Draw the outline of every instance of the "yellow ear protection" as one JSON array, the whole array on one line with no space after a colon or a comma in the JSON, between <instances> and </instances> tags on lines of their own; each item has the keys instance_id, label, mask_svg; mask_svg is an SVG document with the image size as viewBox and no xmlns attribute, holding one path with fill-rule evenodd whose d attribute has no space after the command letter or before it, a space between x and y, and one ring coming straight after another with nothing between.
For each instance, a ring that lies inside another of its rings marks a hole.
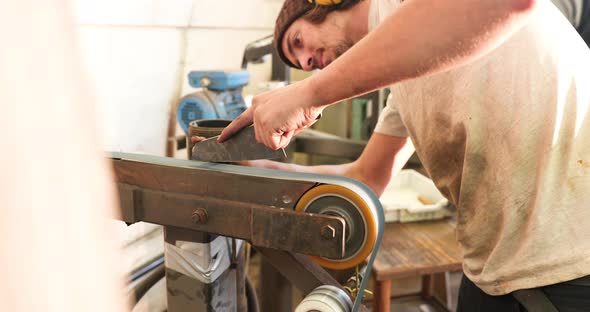
<instances>
[{"instance_id":1,"label":"yellow ear protection","mask_svg":"<svg viewBox=\"0 0 590 312\"><path fill-rule=\"evenodd\" d=\"M341 3L343 1L341 0L308 0L309 3L318 5L327 6L337 5Z\"/></svg>"}]
</instances>

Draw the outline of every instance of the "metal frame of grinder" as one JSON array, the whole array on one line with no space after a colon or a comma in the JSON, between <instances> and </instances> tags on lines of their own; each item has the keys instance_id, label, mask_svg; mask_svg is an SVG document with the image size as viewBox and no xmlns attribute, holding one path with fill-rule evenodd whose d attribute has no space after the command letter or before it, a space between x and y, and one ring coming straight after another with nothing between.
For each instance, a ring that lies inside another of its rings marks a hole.
<instances>
[{"instance_id":1,"label":"metal frame of grinder","mask_svg":"<svg viewBox=\"0 0 590 312\"><path fill-rule=\"evenodd\" d=\"M336 291L344 288L337 281L317 264L299 253L340 260L344 255L346 246L346 219L337 216L299 212L294 209L297 202L306 192L320 184L339 184L359 194L379 213L380 204L375 196L363 184L343 178L281 172L236 166L140 155L115 153L111 157L119 190L123 221L130 223L142 221L164 225L167 245L166 270L168 286L168 307L170 312L192 310L202 304L206 311L247 311L243 292L243 252L236 240L228 239L223 236L246 240L256 247L268 261L305 294L313 293L321 285L331 285ZM199 255L199 244L208 244L212 262L198 264L201 280L190 268L171 261L169 252L191 252ZM379 234L375 243L379 243L381 237L383 216L377 213ZM363 310L360 302L363 292L354 301L353 311ZM214 296L222 287L237 296L227 294L222 298ZM229 269L222 272L214 270L225 266L220 263L224 254ZM327 228L334 229L330 238L322 238L322 232ZM369 262L369 270L375 256L372 252ZM211 280L201 279L208 276Z\"/></svg>"}]
</instances>

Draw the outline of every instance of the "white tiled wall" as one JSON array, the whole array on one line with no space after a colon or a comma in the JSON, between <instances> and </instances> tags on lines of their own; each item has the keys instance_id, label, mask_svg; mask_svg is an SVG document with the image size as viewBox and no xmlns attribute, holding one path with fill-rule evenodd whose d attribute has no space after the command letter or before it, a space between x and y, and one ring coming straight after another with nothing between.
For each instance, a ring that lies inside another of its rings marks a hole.
<instances>
[{"instance_id":1,"label":"white tiled wall","mask_svg":"<svg viewBox=\"0 0 590 312\"><path fill-rule=\"evenodd\" d=\"M220 27L243 28L257 28L267 30L273 28L275 20L283 1L279 0L197 0L194 4L191 22L191 26L200 27Z\"/></svg>"},{"instance_id":2,"label":"white tiled wall","mask_svg":"<svg viewBox=\"0 0 590 312\"><path fill-rule=\"evenodd\" d=\"M73 6L76 20L79 24L86 25L90 24L101 25L107 25L162 26L166 26L187 27L190 20L190 16L192 12L193 3L199 0L187 0L73 0Z\"/></svg>"},{"instance_id":3,"label":"white tiled wall","mask_svg":"<svg viewBox=\"0 0 590 312\"><path fill-rule=\"evenodd\" d=\"M283 0L73 0L75 17L78 24L83 61L89 77L94 87L106 143L105 149L110 150L164 155L170 110L181 96L191 91L185 76L190 70L207 69L238 69L241 64L242 54L246 44L272 33L275 19ZM246 89L246 93L256 92L256 84L270 79L270 64L249 66L252 75L251 86Z\"/></svg>"},{"instance_id":4,"label":"white tiled wall","mask_svg":"<svg viewBox=\"0 0 590 312\"><path fill-rule=\"evenodd\" d=\"M178 93L178 86L181 82L180 75L182 69L180 60L182 55L181 32L175 29L155 28L148 31L140 28L116 28L94 26L90 27L82 27L80 31L80 42L83 48L84 63L97 100L99 116L102 121L101 129L106 143L105 150L135 152L162 155L165 151L166 132L168 120L169 108Z\"/></svg>"}]
</instances>

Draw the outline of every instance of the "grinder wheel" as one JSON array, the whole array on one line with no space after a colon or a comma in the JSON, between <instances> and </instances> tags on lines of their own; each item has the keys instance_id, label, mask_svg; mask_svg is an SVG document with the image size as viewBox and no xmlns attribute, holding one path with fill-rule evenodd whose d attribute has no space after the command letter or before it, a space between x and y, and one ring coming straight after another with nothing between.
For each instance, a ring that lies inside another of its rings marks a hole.
<instances>
[{"instance_id":1,"label":"grinder wheel","mask_svg":"<svg viewBox=\"0 0 590 312\"><path fill-rule=\"evenodd\" d=\"M295 208L299 211L311 213L326 214L341 217L346 221L345 237L346 247L344 259L333 259L322 257L310 256L315 262L328 269L341 270L352 268L362 263L371 253L374 247L377 235L377 223L376 212L371 210L369 206L359 195L348 189L341 186L324 184L313 188L305 193L299 200Z\"/></svg>"}]
</instances>

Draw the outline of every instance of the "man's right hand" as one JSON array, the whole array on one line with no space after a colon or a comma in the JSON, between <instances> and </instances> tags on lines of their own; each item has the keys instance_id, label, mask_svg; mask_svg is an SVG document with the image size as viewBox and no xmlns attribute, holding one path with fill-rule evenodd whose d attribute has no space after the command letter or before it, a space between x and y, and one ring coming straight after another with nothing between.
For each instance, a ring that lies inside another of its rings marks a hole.
<instances>
[{"instance_id":1,"label":"man's right hand","mask_svg":"<svg viewBox=\"0 0 590 312\"><path fill-rule=\"evenodd\" d=\"M308 85L308 80L303 80L289 86L263 93L255 97L251 106L228 126L223 131L219 138L219 142L223 142L245 127L254 124L256 136L256 140L270 148L275 150L286 147L294 135L312 125L320 114L323 108L314 103L314 98L312 90Z\"/></svg>"}]
</instances>

